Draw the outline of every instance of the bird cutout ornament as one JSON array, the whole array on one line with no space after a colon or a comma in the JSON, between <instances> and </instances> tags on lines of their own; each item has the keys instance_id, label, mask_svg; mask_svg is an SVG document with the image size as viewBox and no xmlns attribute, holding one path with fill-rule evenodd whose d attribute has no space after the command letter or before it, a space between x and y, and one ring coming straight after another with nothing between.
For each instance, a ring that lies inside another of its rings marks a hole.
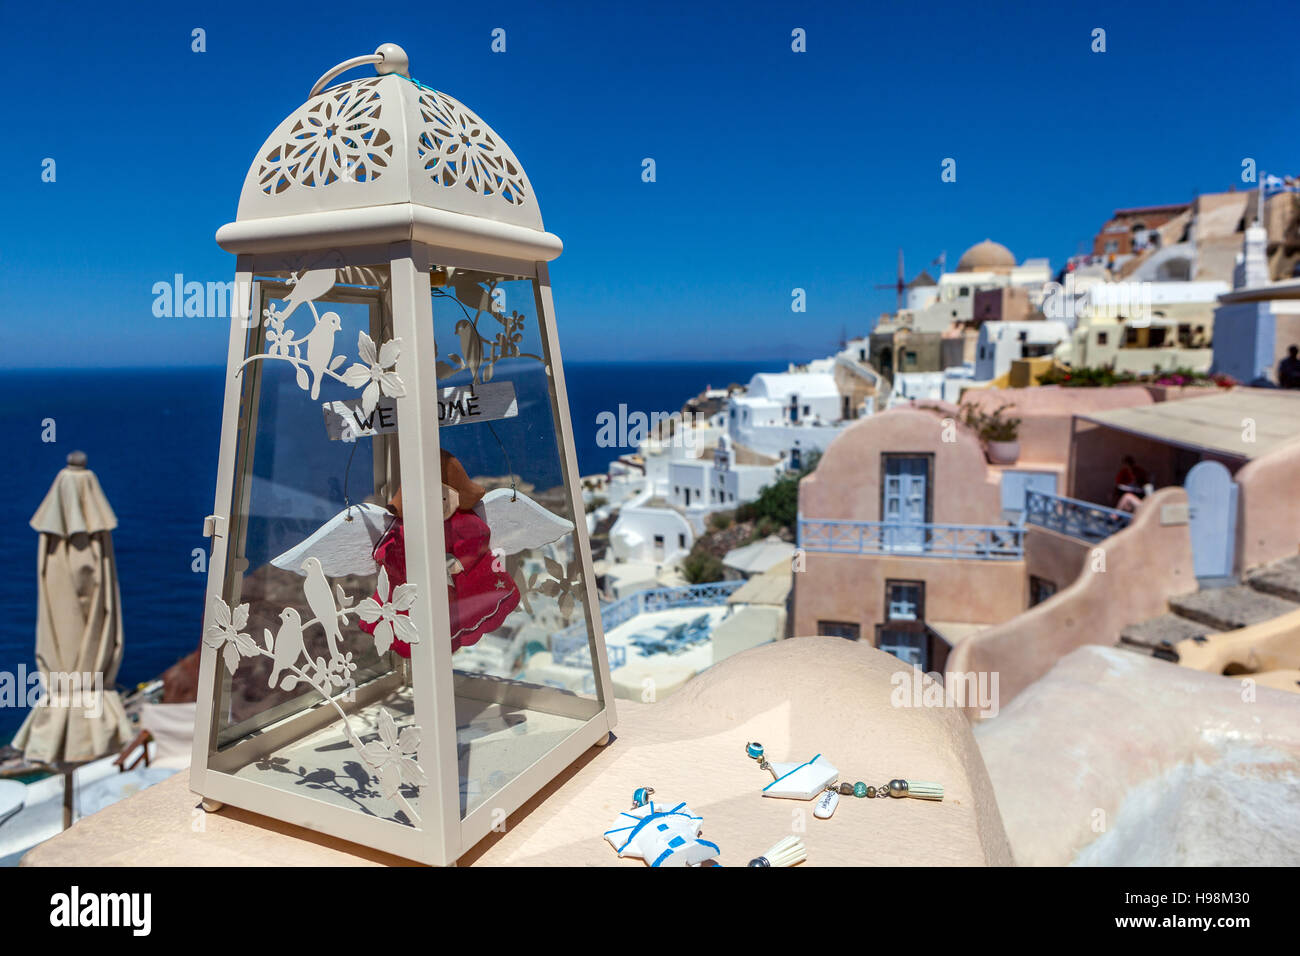
<instances>
[{"instance_id":1,"label":"bird cutout ornament","mask_svg":"<svg viewBox=\"0 0 1300 956\"><path fill-rule=\"evenodd\" d=\"M308 557L303 563L302 567L306 574L303 590L311 611L322 625L332 660L343 656L340 646L342 639L338 609L331 586L324 573L321 561L315 557Z\"/></svg>"},{"instance_id":2,"label":"bird cutout ornament","mask_svg":"<svg viewBox=\"0 0 1300 956\"><path fill-rule=\"evenodd\" d=\"M378 565L372 554L393 516L384 508L372 502L349 506L332 517L306 539L273 558L270 563L275 567L305 576L304 561L310 556L318 560L326 577L369 576L377 573Z\"/></svg>"},{"instance_id":3,"label":"bird cutout ornament","mask_svg":"<svg viewBox=\"0 0 1300 956\"><path fill-rule=\"evenodd\" d=\"M340 701L345 687L355 689L353 653L342 649L340 629L354 615L388 622L396 619L397 610L408 611L418 597L413 584L395 590L390 604L387 583L383 583L383 604L369 597L354 607L352 598L337 584L331 589L319 559L310 556L302 562L304 595L315 617L303 622L301 611L292 607L282 609L276 634L264 628L262 645L241 630L248 625L249 606L246 602L232 610L218 594L211 597L211 622L204 632L203 645L217 652L229 673L234 676L242 659L261 656L273 661L268 686L286 692L307 685L338 715L339 727L360 761L345 772L359 784L373 780L385 797L395 803L408 820L419 826L419 814L400 792L400 784L421 786L427 783L416 759L420 728L409 724L398 735L391 714L381 709L378 741L365 742L359 737ZM329 646L329 658L311 656L304 643L304 633L319 624ZM383 653L376 635L375 650ZM317 773L334 773L323 769Z\"/></svg>"},{"instance_id":4,"label":"bird cutout ornament","mask_svg":"<svg viewBox=\"0 0 1300 956\"><path fill-rule=\"evenodd\" d=\"M700 838L704 818L693 814L683 801L672 806L666 802L655 802L648 797L653 791L649 788L639 788L634 796L632 809L620 813L611 827L603 835L620 856L640 858L652 867L699 866L715 859L721 853L718 845Z\"/></svg>"},{"instance_id":5,"label":"bird cutout ornament","mask_svg":"<svg viewBox=\"0 0 1300 956\"><path fill-rule=\"evenodd\" d=\"M310 373L310 397L314 400L319 398L320 385L322 376L329 367L334 355L334 337L343 325L337 312L329 311L318 317L312 330L307 336L305 343L307 347L306 371L300 365L297 371L297 379L299 386L305 389L306 372Z\"/></svg>"},{"instance_id":6,"label":"bird cutout ornament","mask_svg":"<svg viewBox=\"0 0 1300 956\"><path fill-rule=\"evenodd\" d=\"M279 685L283 671L287 668L295 666L304 650L304 642L301 616L295 608L287 607L280 614L281 623L273 639L267 631L265 644L273 650L273 666L267 682L268 686L274 689Z\"/></svg>"},{"instance_id":7,"label":"bird cutout ornament","mask_svg":"<svg viewBox=\"0 0 1300 956\"><path fill-rule=\"evenodd\" d=\"M287 319L303 304L310 302L329 292L335 284L337 271L333 268L308 269L290 280L290 290L284 297L285 308L277 311L277 317Z\"/></svg>"},{"instance_id":8,"label":"bird cutout ornament","mask_svg":"<svg viewBox=\"0 0 1300 956\"><path fill-rule=\"evenodd\" d=\"M357 347L360 360L342 372L338 371L348 358L343 354L335 354L335 338L344 326L336 311L318 312L315 301L333 289L338 275L334 268L309 269L288 279L289 290L281 297L283 309L273 303L263 310L262 318L265 323L265 352L248 356L234 373L239 376L250 362L264 360L286 361L294 366L296 384L314 400L319 398L322 382L327 376L351 388L362 390L362 409L367 416L374 410L381 394L394 398L405 396L405 386L395 370L401 344L400 339L392 339L377 345L364 330L357 332ZM311 329L303 336L285 325L304 304L314 320Z\"/></svg>"}]
</instances>

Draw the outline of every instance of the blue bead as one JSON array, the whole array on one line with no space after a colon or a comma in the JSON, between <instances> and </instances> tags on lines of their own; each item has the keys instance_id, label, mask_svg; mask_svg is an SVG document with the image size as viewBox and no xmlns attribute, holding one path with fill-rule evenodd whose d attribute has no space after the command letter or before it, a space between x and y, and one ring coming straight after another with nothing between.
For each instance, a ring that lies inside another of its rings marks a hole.
<instances>
[{"instance_id":1,"label":"blue bead","mask_svg":"<svg viewBox=\"0 0 1300 956\"><path fill-rule=\"evenodd\" d=\"M854 793L855 797L862 798L866 797L868 789L867 785L863 782L858 782L854 784Z\"/></svg>"},{"instance_id":2,"label":"blue bead","mask_svg":"<svg viewBox=\"0 0 1300 956\"><path fill-rule=\"evenodd\" d=\"M760 759L764 754L764 749L761 743L749 743L746 748L747 754L750 757L754 759Z\"/></svg>"}]
</instances>

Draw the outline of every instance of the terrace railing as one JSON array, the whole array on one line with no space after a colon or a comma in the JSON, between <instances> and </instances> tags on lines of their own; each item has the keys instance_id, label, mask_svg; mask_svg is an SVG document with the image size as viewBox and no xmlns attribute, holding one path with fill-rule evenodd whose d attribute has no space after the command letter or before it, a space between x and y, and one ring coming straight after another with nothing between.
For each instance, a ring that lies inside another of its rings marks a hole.
<instances>
[{"instance_id":1,"label":"terrace railing","mask_svg":"<svg viewBox=\"0 0 1300 956\"><path fill-rule=\"evenodd\" d=\"M1002 561L1023 559L1024 527L1012 525L989 526L949 524L807 519L799 518L799 548L811 552L858 554L886 554L890 555Z\"/></svg>"},{"instance_id":2,"label":"terrace railing","mask_svg":"<svg viewBox=\"0 0 1300 956\"><path fill-rule=\"evenodd\" d=\"M1053 494L1027 489L1024 521L1087 542L1098 542L1126 528L1132 520L1132 514L1092 503Z\"/></svg>"},{"instance_id":3,"label":"terrace railing","mask_svg":"<svg viewBox=\"0 0 1300 956\"><path fill-rule=\"evenodd\" d=\"M563 636L555 635L552 640L552 652L554 662L562 666L572 666L587 669L591 668L590 646L584 630L581 634ZM610 670L616 670L626 664L627 650L625 646L607 647Z\"/></svg>"},{"instance_id":4,"label":"terrace railing","mask_svg":"<svg viewBox=\"0 0 1300 956\"><path fill-rule=\"evenodd\" d=\"M646 589L601 606L600 610L603 628L605 633L640 614L685 607L712 606L724 603L728 597L744 584L743 579L694 585ZM556 663L589 666L590 661L588 641L585 621L579 621L552 635L551 648ZM609 647L611 669L622 666L626 659L626 647Z\"/></svg>"}]
</instances>

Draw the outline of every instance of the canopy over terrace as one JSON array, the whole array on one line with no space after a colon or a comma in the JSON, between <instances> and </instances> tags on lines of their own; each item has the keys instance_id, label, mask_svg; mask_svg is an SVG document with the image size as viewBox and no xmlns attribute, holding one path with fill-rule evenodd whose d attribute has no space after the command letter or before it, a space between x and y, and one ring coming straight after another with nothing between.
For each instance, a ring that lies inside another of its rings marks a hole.
<instances>
[{"instance_id":1,"label":"canopy over terrace","mask_svg":"<svg viewBox=\"0 0 1300 956\"><path fill-rule=\"evenodd\" d=\"M1083 414L1074 416L1071 461L1073 495L1087 500L1102 501L1108 495L1123 455L1131 455L1159 487L1181 483L1188 470L1202 459L1221 460L1232 472L1247 462L1300 440L1300 393L1274 389L1236 388L1211 395Z\"/></svg>"}]
</instances>

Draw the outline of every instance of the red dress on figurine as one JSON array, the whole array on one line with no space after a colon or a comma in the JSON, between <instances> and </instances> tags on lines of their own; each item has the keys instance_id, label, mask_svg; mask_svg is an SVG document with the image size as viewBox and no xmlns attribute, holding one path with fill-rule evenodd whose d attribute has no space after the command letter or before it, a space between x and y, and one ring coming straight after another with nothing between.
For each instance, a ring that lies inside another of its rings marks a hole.
<instances>
[{"instance_id":1,"label":"red dress on figurine","mask_svg":"<svg viewBox=\"0 0 1300 956\"><path fill-rule=\"evenodd\" d=\"M448 590L452 651L477 643L484 634L494 631L518 605L520 596L513 579L505 572L494 567L496 560L490 548L490 528L476 513L456 511L444 523L444 535L448 555L458 560L462 570L451 575ZM395 521L376 546L374 557L387 571L391 588L407 582L403 526L401 519ZM395 638L392 647L402 657L410 658L410 645ZM365 632L373 634L376 624L358 623Z\"/></svg>"}]
</instances>

